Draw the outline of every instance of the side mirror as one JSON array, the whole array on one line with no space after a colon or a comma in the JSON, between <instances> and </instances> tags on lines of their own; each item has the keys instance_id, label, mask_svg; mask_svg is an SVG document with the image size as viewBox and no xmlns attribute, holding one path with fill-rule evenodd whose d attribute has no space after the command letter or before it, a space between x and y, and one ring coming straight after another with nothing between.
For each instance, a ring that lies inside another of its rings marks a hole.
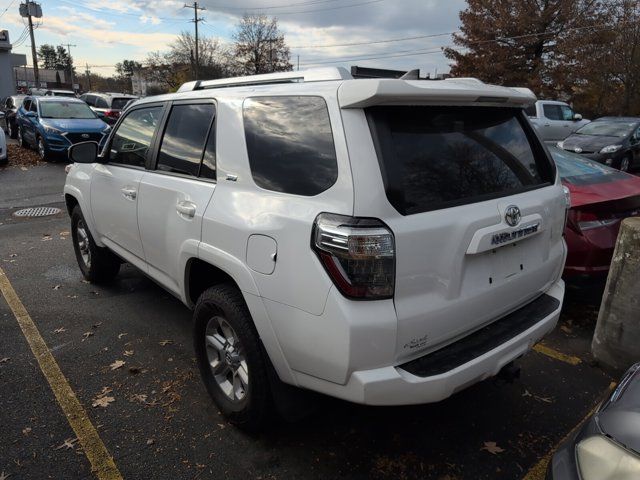
<instances>
[{"instance_id":1,"label":"side mirror","mask_svg":"<svg viewBox=\"0 0 640 480\"><path fill-rule=\"evenodd\" d=\"M87 141L74 144L68 148L68 154L69 160L75 163L88 164L97 162L98 152L98 143L94 141Z\"/></svg>"},{"instance_id":2,"label":"side mirror","mask_svg":"<svg viewBox=\"0 0 640 480\"><path fill-rule=\"evenodd\" d=\"M581 121L583 118L581 114L576 114L578 113L574 114L573 119L575 121Z\"/></svg>"},{"instance_id":3,"label":"side mirror","mask_svg":"<svg viewBox=\"0 0 640 480\"><path fill-rule=\"evenodd\" d=\"M0 119L4 119L5 117L5 113L0 111Z\"/></svg>"}]
</instances>

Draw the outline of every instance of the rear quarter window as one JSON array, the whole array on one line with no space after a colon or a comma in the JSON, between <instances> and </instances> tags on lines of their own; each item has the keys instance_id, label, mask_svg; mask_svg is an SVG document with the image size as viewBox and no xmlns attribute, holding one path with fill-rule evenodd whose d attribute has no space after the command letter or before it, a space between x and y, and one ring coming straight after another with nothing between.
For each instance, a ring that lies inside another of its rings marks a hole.
<instances>
[{"instance_id":1,"label":"rear quarter window","mask_svg":"<svg viewBox=\"0 0 640 480\"><path fill-rule=\"evenodd\" d=\"M555 176L554 168L532 131L521 109L482 107L395 106L368 108L366 112L374 139L387 195L391 204L403 215L413 214L510 195L551 184Z\"/></svg>"},{"instance_id":2,"label":"rear quarter window","mask_svg":"<svg viewBox=\"0 0 640 480\"><path fill-rule=\"evenodd\" d=\"M290 96L288 97L259 97L246 99L243 108L244 125L248 155L253 179L257 185L265 189L286 193L308 196L316 195L328 189L336 182L338 174L337 162L332 132L326 102L322 97Z\"/></svg>"}]
</instances>

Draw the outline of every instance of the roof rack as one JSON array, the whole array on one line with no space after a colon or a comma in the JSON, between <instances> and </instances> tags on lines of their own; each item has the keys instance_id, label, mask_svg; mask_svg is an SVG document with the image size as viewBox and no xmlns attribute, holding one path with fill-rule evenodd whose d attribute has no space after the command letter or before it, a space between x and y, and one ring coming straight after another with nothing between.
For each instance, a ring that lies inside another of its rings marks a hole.
<instances>
[{"instance_id":1,"label":"roof rack","mask_svg":"<svg viewBox=\"0 0 640 480\"><path fill-rule=\"evenodd\" d=\"M249 76L228 78L215 80L200 80L184 83L177 91L182 92L214 88L222 88L242 86L289 83L297 83L352 79L353 78L347 70L341 67L331 67L305 70L274 73Z\"/></svg>"}]
</instances>

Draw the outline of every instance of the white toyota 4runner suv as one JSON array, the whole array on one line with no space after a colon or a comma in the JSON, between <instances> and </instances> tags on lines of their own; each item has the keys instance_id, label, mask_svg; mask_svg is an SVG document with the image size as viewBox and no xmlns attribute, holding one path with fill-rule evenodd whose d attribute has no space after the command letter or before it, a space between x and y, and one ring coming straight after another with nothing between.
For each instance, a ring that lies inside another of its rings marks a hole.
<instances>
[{"instance_id":1,"label":"white toyota 4runner suv","mask_svg":"<svg viewBox=\"0 0 640 480\"><path fill-rule=\"evenodd\" d=\"M93 282L112 280L124 260L138 268L194 310L194 346L204 382L217 407L233 422L247 429L261 426L274 406L274 390L286 384L371 406L437 402L468 386L493 375L526 352L557 324L565 286L560 278L566 254L563 232L568 202L552 160L522 110L536 99L529 91L487 85L471 78L436 81L392 79L353 79L344 69L322 69L233 79L187 82L177 93L138 100L122 114L102 152L91 142L76 144L68 150L72 162L64 189L76 255L83 276Z\"/></svg>"}]
</instances>

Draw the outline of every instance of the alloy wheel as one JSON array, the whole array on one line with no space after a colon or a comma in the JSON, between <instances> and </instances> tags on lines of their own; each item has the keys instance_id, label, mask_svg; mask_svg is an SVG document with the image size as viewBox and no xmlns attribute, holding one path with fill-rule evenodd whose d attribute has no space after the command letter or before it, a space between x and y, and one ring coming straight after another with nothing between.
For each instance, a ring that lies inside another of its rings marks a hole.
<instances>
[{"instance_id":1,"label":"alloy wheel","mask_svg":"<svg viewBox=\"0 0 640 480\"><path fill-rule=\"evenodd\" d=\"M44 160L46 155L44 142L42 138L40 137L38 140L38 153L41 160Z\"/></svg>"},{"instance_id":2,"label":"alloy wheel","mask_svg":"<svg viewBox=\"0 0 640 480\"><path fill-rule=\"evenodd\" d=\"M220 389L231 402L237 403L243 400L247 395L249 386L249 376L247 363L241 343L235 331L223 317L215 316L208 321L205 332L205 342L207 357L211 372L216 383Z\"/></svg>"},{"instance_id":3,"label":"alloy wheel","mask_svg":"<svg viewBox=\"0 0 640 480\"><path fill-rule=\"evenodd\" d=\"M78 221L76 229L76 240L81 257L83 262L87 268L91 268L91 252L89 246L89 239L86 227L82 219Z\"/></svg>"},{"instance_id":4,"label":"alloy wheel","mask_svg":"<svg viewBox=\"0 0 640 480\"><path fill-rule=\"evenodd\" d=\"M629 159L628 157L624 157L621 161L620 170L626 172L629 170L629 163L630 165Z\"/></svg>"},{"instance_id":5,"label":"alloy wheel","mask_svg":"<svg viewBox=\"0 0 640 480\"><path fill-rule=\"evenodd\" d=\"M7 133L9 137L9 138L13 138L14 135L12 134L14 133L13 130L12 123L13 122L9 121L7 123Z\"/></svg>"}]
</instances>

